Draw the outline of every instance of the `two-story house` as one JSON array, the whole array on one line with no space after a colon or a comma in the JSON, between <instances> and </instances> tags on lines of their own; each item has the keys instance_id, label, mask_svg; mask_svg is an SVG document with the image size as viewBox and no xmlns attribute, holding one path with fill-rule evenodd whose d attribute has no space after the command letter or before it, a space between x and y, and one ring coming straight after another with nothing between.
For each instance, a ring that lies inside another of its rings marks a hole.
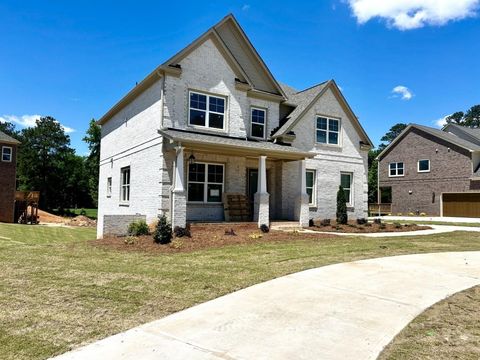
<instances>
[{"instance_id":1,"label":"two-story house","mask_svg":"<svg viewBox=\"0 0 480 360\"><path fill-rule=\"evenodd\" d=\"M446 125L442 130L420 125L411 124L390 144L378 156L379 195L383 192L391 193L392 214L423 213L434 216L480 217L480 130L468 128L453 124Z\"/></svg>"},{"instance_id":2,"label":"two-story house","mask_svg":"<svg viewBox=\"0 0 480 360\"><path fill-rule=\"evenodd\" d=\"M280 83L275 79L233 16L228 15L181 51L159 66L104 115L98 122L102 128L99 191L98 238L105 233L121 233L133 219L140 217L152 222L161 214L166 214L174 226L184 226L190 221L212 222L232 220L226 213L234 208L236 195L252 200L251 219L259 224L269 224L272 219L294 220L306 226L310 218L334 218L336 209L336 193L341 183L347 193L349 210L351 218L367 216L367 155L371 142L335 82L330 80L301 91Z\"/></svg>"},{"instance_id":3,"label":"two-story house","mask_svg":"<svg viewBox=\"0 0 480 360\"><path fill-rule=\"evenodd\" d=\"M14 221L14 214L16 182L16 168L17 148L20 142L8 135L0 131L0 208L0 222L6 222L10 223Z\"/></svg>"}]
</instances>

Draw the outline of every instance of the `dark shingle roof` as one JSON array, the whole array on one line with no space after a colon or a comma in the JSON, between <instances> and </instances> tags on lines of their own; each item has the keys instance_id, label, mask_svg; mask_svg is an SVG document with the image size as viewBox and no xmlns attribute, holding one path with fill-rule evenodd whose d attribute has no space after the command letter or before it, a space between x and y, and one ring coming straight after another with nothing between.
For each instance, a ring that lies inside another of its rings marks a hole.
<instances>
[{"instance_id":1,"label":"dark shingle roof","mask_svg":"<svg viewBox=\"0 0 480 360\"><path fill-rule=\"evenodd\" d=\"M458 129L480 140L480 128L472 128L455 124L448 124L445 128L449 127L453 127Z\"/></svg>"},{"instance_id":2,"label":"dark shingle roof","mask_svg":"<svg viewBox=\"0 0 480 360\"><path fill-rule=\"evenodd\" d=\"M20 142L12 137L8 135L1 131L0 132L0 143L16 144L20 144Z\"/></svg>"}]
</instances>

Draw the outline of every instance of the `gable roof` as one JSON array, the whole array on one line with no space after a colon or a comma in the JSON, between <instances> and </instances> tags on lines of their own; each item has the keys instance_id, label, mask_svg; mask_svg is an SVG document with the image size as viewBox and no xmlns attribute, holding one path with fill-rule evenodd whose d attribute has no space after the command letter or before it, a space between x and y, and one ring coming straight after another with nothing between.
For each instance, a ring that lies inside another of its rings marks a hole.
<instances>
[{"instance_id":1,"label":"gable roof","mask_svg":"<svg viewBox=\"0 0 480 360\"><path fill-rule=\"evenodd\" d=\"M275 133L272 137L275 138L279 137L288 133L303 116L328 89L331 89L342 107L351 119L353 124L356 128L366 144L373 146L372 142L361 125L358 119L350 107L334 80L333 79L321 83L301 91L295 92L295 90L287 85L281 85L284 87L284 91L288 96L286 103L296 106L294 110L286 117L286 121Z\"/></svg>"},{"instance_id":2,"label":"gable roof","mask_svg":"<svg viewBox=\"0 0 480 360\"><path fill-rule=\"evenodd\" d=\"M21 142L12 137L8 135L1 131L0 132L0 143L4 143L17 145Z\"/></svg>"},{"instance_id":3,"label":"gable roof","mask_svg":"<svg viewBox=\"0 0 480 360\"><path fill-rule=\"evenodd\" d=\"M167 73L179 74L181 70L178 66L179 62L208 39L212 40L234 71L239 80L246 83L253 89L262 92L279 96L282 99L286 99L284 92L240 26L233 14L229 14L180 51L156 68L148 75L104 115L96 122L101 125L106 122L126 105L142 92Z\"/></svg>"},{"instance_id":4,"label":"gable roof","mask_svg":"<svg viewBox=\"0 0 480 360\"><path fill-rule=\"evenodd\" d=\"M413 129L417 129L433 136L471 152L480 151L480 146L476 144L450 133L444 131L439 129L429 127L422 125L414 124L410 124L383 150L377 157L377 159L380 160L409 132Z\"/></svg>"},{"instance_id":5,"label":"gable roof","mask_svg":"<svg viewBox=\"0 0 480 360\"><path fill-rule=\"evenodd\" d=\"M446 124L442 129L442 131L447 132L449 132L449 129L453 128L458 130L463 134L466 136L467 140L470 139L474 141L472 142L479 143L480 143L480 129L478 128L472 128L455 124Z\"/></svg>"}]
</instances>

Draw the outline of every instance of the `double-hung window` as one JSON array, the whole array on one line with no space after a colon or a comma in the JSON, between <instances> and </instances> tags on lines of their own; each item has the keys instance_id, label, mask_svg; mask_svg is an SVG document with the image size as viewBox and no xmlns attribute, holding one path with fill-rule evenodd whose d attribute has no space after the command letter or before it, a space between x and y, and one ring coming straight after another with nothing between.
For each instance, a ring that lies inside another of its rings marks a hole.
<instances>
[{"instance_id":1,"label":"double-hung window","mask_svg":"<svg viewBox=\"0 0 480 360\"><path fill-rule=\"evenodd\" d=\"M3 146L2 148L2 152L1 157L2 162L11 162L12 160L12 147L7 146Z\"/></svg>"},{"instance_id":2,"label":"double-hung window","mask_svg":"<svg viewBox=\"0 0 480 360\"><path fill-rule=\"evenodd\" d=\"M220 164L200 163L197 162L189 165L188 178L188 202L214 203L221 203L224 184L224 165Z\"/></svg>"},{"instance_id":3,"label":"double-hung window","mask_svg":"<svg viewBox=\"0 0 480 360\"><path fill-rule=\"evenodd\" d=\"M108 177L107 180L106 196L109 197L111 197L112 193L112 177Z\"/></svg>"},{"instance_id":4,"label":"double-hung window","mask_svg":"<svg viewBox=\"0 0 480 360\"><path fill-rule=\"evenodd\" d=\"M309 200L309 205L313 207L316 203L316 174L315 170L306 170L306 193L308 194Z\"/></svg>"},{"instance_id":5,"label":"double-hung window","mask_svg":"<svg viewBox=\"0 0 480 360\"><path fill-rule=\"evenodd\" d=\"M341 185L344 191L346 199L348 205L353 205L353 200L352 195L353 197L353 192L352 185L353 175L352 173L342 172L341 175Z\"/></svg>"},{"instance_id":6,"label":"double-hung window","mask_svg":"<svg viewBox=\"0 0 480 360\"><path fill-rule=\"evenodd\" d=\"M259 138L263 139L265 138L266 124L266 111L265 109L255 108L251 108L251 137Z\"/></svg>"},{"instance_id":7,"label":"double-hung window","mask_svg":"<svg viewBox=\"0 0 480 360\"><path fill-rule=\"evenodd\" d=\"M430 160L426 159L421 159L423 160L419 160L418 163L417 171L420 172L430 172Z\"/></svg>"},{"instance_id":8,"label":"double-hung window","mask_svg":"<svg viewBox=\"0 0 480 360\"><path fill-rule=\"evenodd\" d=\"M393 177L404 176L404 163L402 162L394 162L389 164L389 177Z\"/></svg>"},{"instance_id":9,"label":"double-hung window","mask_svg":"<svg viewBox=\"0 0 480 360\"><path fill-rule=\"evenodd\" d=\"M130 167L125 167L121 169L121 178L120 197L120 201L123 203L128 203L130 198Z\"/></svg>"},{"instance_id":10,"label":"double-hung window","mask_svg":"<svg viewBox=\"0 0 480 360\"><path fill-rule=\"evenodd\" d=\"M316 142L322 144L339 145L340 123L340 119L335 119L319 116L318 116L316 120Z\"/></svg>"},{"instance_id":11,"label":"double-hung window","mask_svg":"<svg viewBox=\"0 0 480 360\"><path fill-rule=\"evenodd\" d=\"M218 96L210 95L191 91L189 94L189 125L208 128L219 129L223 130L225 127L226 98Z\"/></svg>"}]
</instances>

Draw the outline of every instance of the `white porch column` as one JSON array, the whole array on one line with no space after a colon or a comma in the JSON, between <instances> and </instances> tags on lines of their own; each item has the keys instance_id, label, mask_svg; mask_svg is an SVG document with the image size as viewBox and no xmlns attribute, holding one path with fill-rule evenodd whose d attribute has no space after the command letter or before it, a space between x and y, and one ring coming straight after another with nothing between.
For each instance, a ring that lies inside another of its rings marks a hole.
<instances>
[{"instance_id":1,"label":"white porch column","mask_svg":"<svg viewBox=\"0 0 480 360\"><path fill-rule=\"evenodd\" d=\"M267 191L266 161L266 156L259 156L258 175L257 192L254 196L254 219L258 224L259 227L264 224L269 226L270 222L269 215L269 198L270 196Z\"/></svg>"},{"instance_id":2,"label":"white porch column","mask_svg":"<svg viewBox=\"0 0 480 360\"><path fill-rule=\"evenodd\" d=\"M186 227L186 193L184 183L185 176L184 173L184 147L180 146L175 146L176 153L176 157L174 171L174 186L172 192L172 200L171 223L173 228L176 226L182 227Z\"/></svg>"},{"instance_id":3,"label":"white porch column","mask_svg":"<svg viewBox=\"0 0 480 360\"><path fill-rule=\"evenodd\" d=\"M309 226L309 198L306 192L306 160L299 160L299 171L300 187L298 193L299 194L296 201L295 208L295 212L296 218L299 222L300 226L305 227Z\"/></svg>"}]
</instances>

